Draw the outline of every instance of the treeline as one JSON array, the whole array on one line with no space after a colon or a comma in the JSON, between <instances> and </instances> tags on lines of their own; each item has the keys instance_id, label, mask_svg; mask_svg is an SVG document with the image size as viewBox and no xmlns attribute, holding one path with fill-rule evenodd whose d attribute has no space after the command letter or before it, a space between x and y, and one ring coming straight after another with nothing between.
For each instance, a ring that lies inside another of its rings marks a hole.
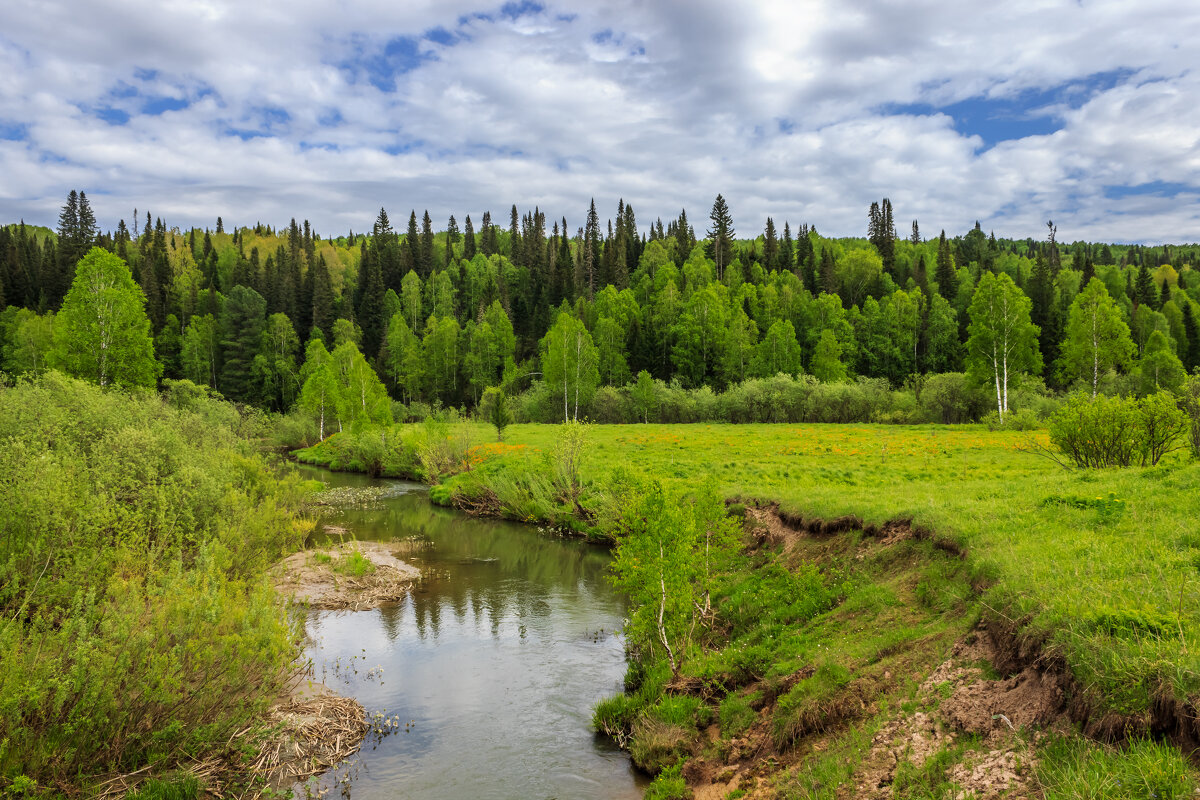
<instances>
[{"instance_id":1,"label":"treeline","mask_svg":"<svg viewBox=\"0 0 1200 800\"><path fill-rule=\"evenodd\" d=\"M1009 386L997 384L998 375L1040 375L1046 388L1129 394L1174 384L1200 363L1198 246L1146 246L1079 242L1059 245L1052 223L1044 241L998 239L976 227L959 236L924 239L915 220L907 237L898 237L889 200L871 206L864 239L828 239L809 224L777 226L771 217L754 238L737 238L728 204L719 195L699 236L685 214L640 229L631 206L619 203L616 218L602 225L593 202L582 228L513 206L505 228L484 214L477 229L469 216L435 232L431 218L411 212L405 233L397 232L382 209L369 232L323 239L306 221L275 230L265 225L181 232L146 214L144 224L99 234L85 194L70 193L56 233L17 225L0 230L0 287L9 306L0 319L5 371L38 371L54 361L55 321L82 255L96 245L124 260L144 303L159 379L185 378L213 387L231 399L281 411L300 403L318 419L340 426L363 415L402 414L420 416L437 407L474 407L486 387L559 396L566 418L591 413L597 387L628 388L650 381L677 390L723 393L752 379L806 375L819 384L873 378L919 395L924 374L966 373L974 386L994 389L993 408L1003 417ZM983 286L990 303L1012 298L1018 319L983 322L987 308L971 309ZM1088 313L1113 328L1109 339L1088 339L1081 318ZM997 361L981 351L1001 329L1011 338ZM368 399L364 381L351 377L364 366L378 378Z\"/></svg>"}]
</instances>

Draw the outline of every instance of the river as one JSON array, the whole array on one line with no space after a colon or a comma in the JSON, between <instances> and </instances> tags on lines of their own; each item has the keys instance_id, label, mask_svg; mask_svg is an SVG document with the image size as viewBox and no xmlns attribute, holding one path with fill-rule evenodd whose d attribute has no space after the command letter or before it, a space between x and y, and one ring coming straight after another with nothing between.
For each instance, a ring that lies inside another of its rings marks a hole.
<instances>
[{"instance_id":1,"label":"river","mask_svg":"<svg viewBox=\"0 0 1200 800\"><path fill-rule=\"evenodd\" d=\"M568 798L616 800L641 797L645 782L622 751L590 730L590 715L596 702L621 690L625 666L620 630L626 606L603 577L610 558L606 550L584 542L547 536L528 526L474 517L432 505L423 486L303 467L302 472L331 486L388 486L388 496L374 506L334 509L323 522L348 528L359 540L414 540L420 547L402 557L422 570L424 579L402 602L367 612L310 612L306 656L313 660L314 675L339 693L357 698L368 710L401 720L397 732L381 738L370 737L337 789L357 800L404 798Z\"/></svg>"}]
</instances>

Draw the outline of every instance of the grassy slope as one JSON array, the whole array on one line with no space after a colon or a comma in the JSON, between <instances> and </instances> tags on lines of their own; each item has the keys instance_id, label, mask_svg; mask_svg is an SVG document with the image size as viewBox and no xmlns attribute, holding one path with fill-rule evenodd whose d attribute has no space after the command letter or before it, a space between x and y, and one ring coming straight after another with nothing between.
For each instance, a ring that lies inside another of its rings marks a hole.
<instances>
[{"instance_id":1,"label":"grassy slope","mask_svg":"<svg viewBox=\"0 0 1200 800\"><path fill-rule=\"evenodd\" d=\"M1062 654L1097 708L1122 713L1144 712L1161 686L1179 698L1200 695L1200 659L1195 655L1200 614L1197 568L1200 563L1200 532L1196 532L1200 467L1177 458L1154 468L1093 472L1067 471L1025 449L1032 434L988 431L980 427L903 427L860 425L637 425L593 427L583 467L585 479L602 482L613 467L625 466L644 471L683 492L707 474L715 474L725 495L778 501L786 511L824 519L853 513L870 523L906 517L967 549L975 578L989 586L983 597L984 607L1020 623L1027 632L1044 637ZM553 426L518 425L506 431L506 445L527 445L487 461L484 474L510 470L551 445L556 432Z\"/></svg>"}]
</instances>

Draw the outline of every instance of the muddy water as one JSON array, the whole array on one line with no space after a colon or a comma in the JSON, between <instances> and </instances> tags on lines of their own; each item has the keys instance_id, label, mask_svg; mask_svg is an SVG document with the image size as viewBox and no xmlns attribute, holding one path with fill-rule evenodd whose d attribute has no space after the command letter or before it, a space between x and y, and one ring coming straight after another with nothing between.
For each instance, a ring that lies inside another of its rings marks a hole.
<instances>
[{"instance_id":1,"label":"muddy water","mask_svg":"<svg viewBox=\"0 0 1200 800\"><path fill-rule=\"evenodd\" d=\"M625 666L619 629L626 608L603 578L609 557L605 550L576 541L551 538L518 524L476 519L432 505L422 487L306 468L304 473L334 486L391 486L391 494L374 508L342 508L324 521L346 527L362 540L416 540L421 548L405 558L426 573L421 585L400 604L363 612L313 612L307 623L315 675L336 691L358 698L368 710L400 719L399 731L367 744L335 794L348 791L355 800L382 798L637 798L644 784L622 752L590 732L590 712L597 700L620 691Z\"/></svg>"}]
</instances>

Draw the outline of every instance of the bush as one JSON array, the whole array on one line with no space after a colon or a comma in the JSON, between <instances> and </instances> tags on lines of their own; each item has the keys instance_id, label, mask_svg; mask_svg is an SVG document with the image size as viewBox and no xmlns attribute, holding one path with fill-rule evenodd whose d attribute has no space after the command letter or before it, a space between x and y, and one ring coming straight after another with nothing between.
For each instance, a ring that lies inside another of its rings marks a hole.
<instances>
[{"instance_id":1,"label":"bush","mask_svg":"<svg viewBox=\"0 0 1200 800\"><path fill-rule=\"evenodd\" d=\"M1188 423L1170 395L1161 392L1138 400L1100 395L1092 399L1083 394L1073 395L1050 422L1050 439L1052 444L1078 467L1093 468L1156 465L1165 454L1177 448Z\"/></svg>"},{"instance_id":2,"label":"bush","mask_svg":"<svg viewBox=\"0 0 1200 800\"><path fill-rule=\"evenodd\" d=\"M674 765L663 770L648 787L644 796L645 800L685 800L692 797L692 792L687 786L685 780L682 776L681 765Z\"/></svg>"},{"instance_id":3,"label":"bush","mask_svg":"<svg viewBox=\"0 0 1200 800\"><path fill-rule=\"evenodd\" d=\"M964 373L945 373L929 376L924 380L919 397L919 410L922 421L945 424L956 424L967 423L977 419L982 412L986 401L971 384Z\"/></svg>"},{"instance_id":4,"label":"bush","mask_svg":"<svg viewBox=\"0 0 1200 800\"><path fill-rule=\"evenodd\" d=\"M1200 371L1187 378L1189 379L1185 384L1181 404L1189 419L1189 441L1193 457L1200 460Z\"/></svg>"},{"instance_id":5,"label":"bush","mask_svg":"<svg viewBox=\"0 0 1200 800\"><path fill-rule=\"evenodd\" d=\"M312 525L296 515L302 498L300 482L270 466L243 437L243 416L230 404L178 388L164 399L150 392L115 393L52 373L0 392L0 585L0 776L24 774L41 785L78 786L101 772L133 772L148 764L200 760L225 746L231 735L254 721L279 690L296 655L295 631L263 576L270 563L299 546Z\"/></svg>"}]
</instances>

